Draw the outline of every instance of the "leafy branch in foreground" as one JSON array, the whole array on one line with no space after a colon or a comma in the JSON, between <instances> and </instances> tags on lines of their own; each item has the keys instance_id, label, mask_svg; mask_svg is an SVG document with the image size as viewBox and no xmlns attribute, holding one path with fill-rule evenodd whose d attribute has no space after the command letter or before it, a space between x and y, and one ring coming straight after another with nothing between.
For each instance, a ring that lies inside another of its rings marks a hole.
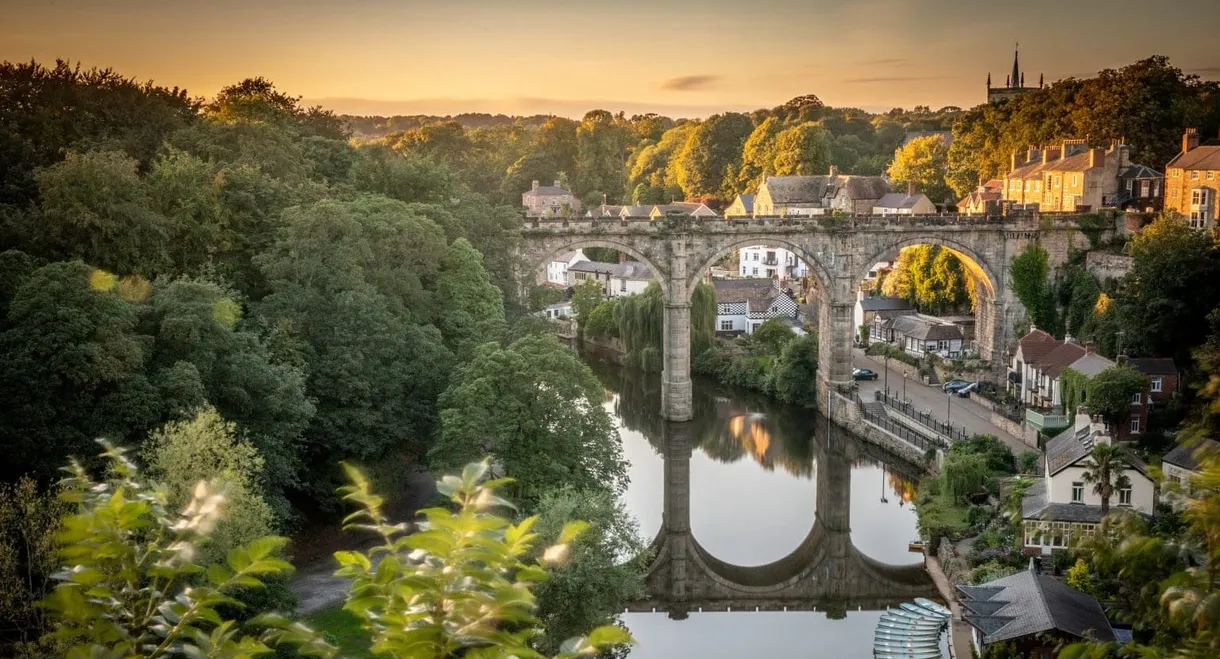
<instances>
[{"instance_id":1,"label":"leafy branch in foreground","mask_svg":"<svg viewBox=\"0 0 1220 659\"><path fill-rule=\"evenodd\" d=\"M372 651L403 659L438 659L460 655L467 659L544 659L531 642L542 633L532 587L549 576L542 566L525 563L537 535L531 532L535 516L514 524L493 511L513 507L494 493L510 479L483 480L489 469L488 460L467 465L460 476L446 475L438 484L438 490L454 504L454 509L426 508L416 531L407 535L408 525L390 523L383 511L383 498L373 493L369 481L355 468L344 465L354 485L342 489L345 499L362 507L345 520L346 528L372 532L381 537L383 543L366 552L338 552L334 555L342 566L337 573L355 580L344 608L356 615L372 636ZM555 659L589 656L609 647L634 643L627 630L609 624L563 643ZM589 526L579 521L565 524L556 544L543 551L543 563L557 563L567 559L572 541Z\"/></svg>"},{"instance_id":2,"label":"leafy branch in foreground","mask_svg":"<svg viewBox=\"0 0 1220 659\"><path fill-rule=\"evenodd\" d=\"M285 537L263 537L229 551L225 562L202 567L197 559L223 513L227 493L201 480L181 513L169 513L166 488L145 483L123 450L102 440L109 475L105 481L95 481L75 460L67 470L71 475L63 481L63 499L78 509L66 518L58 538L63 569L53 575L58 584L45 603L55 625L54 637L65 649L67 659L119 659L173 657L244 659L271 654L277 645L286 644L309 656L333 656L334 650L306 626L275 613L262 613L243 624L222 619L218 606L242 607L230 594L240 588L262 588L262 578L291 571L291 565L274 555L288 543Z\"/></svg>"}]
</instances>

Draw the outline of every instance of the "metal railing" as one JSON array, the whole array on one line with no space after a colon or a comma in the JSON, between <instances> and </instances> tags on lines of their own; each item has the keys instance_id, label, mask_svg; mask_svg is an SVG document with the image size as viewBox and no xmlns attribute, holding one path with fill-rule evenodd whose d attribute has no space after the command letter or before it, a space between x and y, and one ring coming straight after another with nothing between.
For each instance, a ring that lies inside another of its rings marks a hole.
<instances>
[{"instance_id":1,"label":"metal railing","mask_svg":"<svg viewBox=\"0 0 1220 659\"><path fill-rule=\"evenodd\" d=\"M921 434L906 426L891 419L887 416L874 414L861 404L860 409L865 420L883 429L909 444L925 451L929 449L944 449L948 447L943 440L931 438Z\"/></svg>"},{"instance_id":2,"label":"metal railing","mask_svg":"<svg viewBox=\"0 0 1220 659\"><path fill-rule=\"evenodd\" d=\"M909 400L902 400L890 392L878 390L874 392L877 401L937 433L948 438L952 441L962 441L970 438L971 434L964 429L955 428L949 423L944 422L934 417L930 410L918 411Z\"/></svg>"}]
</instances>

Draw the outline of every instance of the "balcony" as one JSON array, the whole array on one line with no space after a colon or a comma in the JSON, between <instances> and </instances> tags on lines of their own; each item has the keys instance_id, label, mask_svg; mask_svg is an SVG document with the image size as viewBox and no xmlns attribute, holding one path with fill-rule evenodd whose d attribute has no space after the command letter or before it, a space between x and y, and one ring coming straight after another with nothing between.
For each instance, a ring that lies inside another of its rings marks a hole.
<instances>
[{"instance_id":1,"label":"balcony","mask_svg":"<svg viewBox=\"0 0 1220 659\"><path fill-rule=\"evenodd\" d=\"M1051 429L1067 427L1070 423L1068 417L1060 412L1048 411L1040 411L1032 409L1026 409L1026 422L1040 430L1051 428Z\"/></svg>"}]
</instances>

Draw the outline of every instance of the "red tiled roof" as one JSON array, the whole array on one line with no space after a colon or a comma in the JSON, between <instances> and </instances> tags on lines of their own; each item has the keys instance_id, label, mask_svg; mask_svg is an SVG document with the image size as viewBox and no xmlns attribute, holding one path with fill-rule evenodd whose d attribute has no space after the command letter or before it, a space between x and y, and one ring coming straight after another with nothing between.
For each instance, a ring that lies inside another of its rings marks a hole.
<instances>
[{"instance_id":1,"label":"red tiled roof","mask_svg":"<svg viewBox=\"0 0 1220 659\"><path fill-rule=\"evenodd\" d=\"M1037 365L1039 369L1049 377L1056 377L1066 368L1086 354L1085 347L1073 342L1065 342L1046 354Z\"/></svg>"},{"instance_id":2,"label":"red tiled roof","mask_svg":"<svg viewBox=\"0 0 1220 659\"><path fill-rule=\"evenodd\" d=\"M1034 329L1018 341L1024 361L1029 364L1037 365L1040 359L1063 343L1044 331L1038 329Z\"/></svg>"}]
</instances>

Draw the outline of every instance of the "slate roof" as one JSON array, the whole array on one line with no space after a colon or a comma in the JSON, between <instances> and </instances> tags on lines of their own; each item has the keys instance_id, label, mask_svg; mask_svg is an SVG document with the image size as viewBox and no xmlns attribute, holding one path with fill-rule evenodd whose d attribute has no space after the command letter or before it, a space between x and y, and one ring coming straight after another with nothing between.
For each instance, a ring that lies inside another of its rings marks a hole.
<instances>
[{"instance_id":1,"label":"slate roof","mask_svg":"<svg viewBox=\"0 0 1220 659\"><path fill-rule=\"evenodd\" d=\"M963 339L960 327L951 323L942 323L936 318L919 314L896 316L888 321L890 327L896 333L923 341Z\"/></svg>"},{"instance_id":2,"label":"slate roof","mask_svg":"<svg viewBox=\"0 0 1220 659\"><path fill-rule=\"evenodd\" d=\"M740 194L738 197L742 204L744 211L748 213L752 213L755 194Z\"/></svg>"},{"instance_id":3,"label":"slate roof","mask_svg":"<svg viewBox=\"0 0 1220 659\"><path fill-rule=\"evenodd\" d=\"M1099 524L1103 518L1100 505L1096 505L1077 503L1048 503L1048 489L1044 478L1037 481L1030 487L1022 501L1022 518L1033 520Z\"/></svg>"},{"instance_id":4,"label":"slate roof","mask_svg":"<svg viewBox=\"0 0 1220 659\"><path fill-rule=\"evenodd\" d=\"M1220 170L1220 141L1212 140L1186 152L1181 152L1167 164L1167 168L1178 168L1190 170Z\"/></svg>"},{"instance_id":5,"label":"slate roof","mask_svg":"<svg viewBox=\"0 0 1220 659\"><path fill-rule=\"evenodd\" d=\"M614 270L611 275L620 279L641 280L651 280L653 276L649 268L641 262L628 261L622 263L616 264Z\"/></svg>"},{"instance_id":6,"label":"slate roof","mask_svg":"<svg viewBox=\"0 0 1220 659\"><path fill-rule=\"evenodd\" d=\"M1079 344L1072 342L1065 342L1049 352L1037 362L1036 366L1049 377L1057 377L1063 370L1086 354L1085 348Z\"/></svg>"},{"instance_id":7,"label":"slate roof","mask_svg":"<svg viewBox=\"0 0 1220 659\"><path fill-rule=\"evenodd\" d=\"M879 176L839 176L835 182L839 191L845 192L847 198L851 200L880 199L890 192L890 188L885 179Z\"/></svg>"},{"instance_id":8,"label":"slate roof","mask_svg":"<svg viewBox=\"0 0 1220 659\"><path fill-rule=\"evenodd\" d=\"M582 272L602 274L608 275L613 273L620 264L591 261L580 261L568 267L569 272Z\"/></svg>"},{"instance_id":9,"label":"slate roof","mask_svg":"<svg viewBox=\"0 0 1220 659\"><path fill-rule=\"evenodd\" d=\"M866 297L858 301L863 311L907 310L912 308L907 299L896 297Z\"/></svg>"},{"instance_id":10,"label":"slate roof","mask_svg":"<svg viewBox=\"0 0 1220 659\"><path fill-rule=\"evenodd\" d=\"M1008 174L1008 178L1017 178L1024 179L1039 176L1045 172L1083 172L1090 169L1090 149L1083 152L1074 154L1065 158L1057 158L1043 164L1040 156L1035 160L1025 162ZM1116 157L1111 154L1107 154L1107 157Z\"/></svg>"},{"instance_id":11,"label":"slate roof","mask_svg":"<svg viewBox=\"0 0 1220 659\"><path fill-rule=\"evenodd\" d=\"M624 217L649 217L651 213L653 206L649 205L626 205L628 206L621 206L620 215Z\"/></svg>"},{"instance_id":12,"label":"slate roof","mask_svg":"<svg viewBox=\"0 0 1220 659\"><path fill-rule=\"evenodd\" d=\"M1123 179L1163 178L1163 174L1149 167L1139 164L1130 164L1120 170L1116 178Z\"/></svg>"},{"instance_id":13,"label":"slate roof","mask_svg":"<svg viewBox=\"0 0 1220 659\"><path fill-rule=\"evenodd\" d=\"M704 204L693 202L675 202L668 204L659 204L652 207L653 210L663 215L672 212L679 212L689 214L697 214L701 216L713 216L717 214Z\"/></svg>"},{"instance_id":14,"label":"slate roof","mask_svg":"<svg viewBox=\"0 0 1220 659\"><path fill-rule=\"evenodd\" d=\"M1090 378L1109 368L1116 366L1115 362L1097 353L1089 352L1068 366L1070 368Z\"/></svg>"},{"instance_id":15,"label":"slate roof","mask_svg":"<svg viewBox=\"0 0 1220 659\"><path fill-rule=\"evenodd\" d=\"M619 216L623 206L619 205L612 205L602 204L590 210L585 214L589 217L610 217Z\"/></svg>"},{"instance_id":16,"label":"slate roof","mask_svg":"<svg viewBox=\"0 0 1220 659\"><path fill-rule=\"evenodd\" d=\"M773 203L779 204L808 203L820 203L825 195L829 177L823 175L819 176L770 176L761 184L766 187Z\"/></svg>"},{"instance_id":17,"label":"slate roof","mask_svg":"<svg viewBox=\"0 0 1220 659\"><path fill-rule=\"evenodd\" d=\"M1177 375L1178 371L1172 358L1129 358L1127 363L1137 370L1147 375Z\"/></svg>"},{"instance_id":18,"label":"slate roof","mask_svg":"<svg viewBox=\"0 0 1220 659\"><path fill-rule=\"evenodd\" d=\"M927 199L926 195L920 194L909 195L902 193L889 193L884 195L874 203L874 207L889 208L900 208L905 209L912 208L922 200Z\"/></svg>"},{"instance_id":19,"label":"slate roof","mask_svg":"<svg viewBox=\"0 0 1220 659\"><path fill-rule=\"evenodd\" d=\"M579 251L578 250L574 250L563 253L557 256L552 259L553 262L558 262L569 263L578 255Z\"/></svg>"},{"instance_id":20,"label":"slate roof","mask_svg":"<svg viewBox=\"0 0 1220 659\"><path fill-rule=\"evenodd\" d=\"M540 186L537 188L532 189L522 193L526 196L569 196L571 192L561 187L551 186Z\"/></svg>"},{"instance_id":21,"label":"slate roof","mask_svg":"<svg viewBox=\"0 0 1220 659\"><path fill-rule=\"evenodd\" d=\"M1045 458L1048 469L1050 475L1054 475L1088 456L1095 440L1091 424L1070 427L1046 443L1045 450ZM1131 466L1144 475L1148 476L1147 465L1130 451L1123 447L1126 459Z\"/></svg>"},{"instance_id":22,"label":"slate roof","mask_svg":"<svg viewBox=\"0 0 1220 659\"><path fill-rule=\"evenodd\" d=\"M1220 442L1206 438L1194 445L1179 444L1163 457L1163 463L1168 463L1190 471L1198 471L1200 464L1197 458L1197 453L1214 453L1220 450Z\"/></svg>"},{"instance_id":23,"label":"slate roof","mask_svg":"<svg viewBox=\"0 0 1220 659\"><path fill-rule=\"evenodd\" d=\"M1095 598L1075 590L1051 577L1026 570L1019 573L983 584L983 588L958 586L963 595L962 604L969 609L975 599L1004 604L991 614L966 613L964 619L983 633L983 644L1019 638L1042 632L1056 631L1080 638L1091 638L1098 641L1114 641L1115 634L1101 606Z\"/></svg>"},{"instance_id":24,"label":"slate roof","mask_svg":"<svg viewBox=\"0 0 1220 659\"><path fill-rule=\"evenodd\" d=\"M716 300L718 304L726 304L746 302L748 311L753 312L760 312L769 309L771 303L781 292L770 279L756 279L717 280L713 282L716 293Z\"/></svg>"}]
</instances>

